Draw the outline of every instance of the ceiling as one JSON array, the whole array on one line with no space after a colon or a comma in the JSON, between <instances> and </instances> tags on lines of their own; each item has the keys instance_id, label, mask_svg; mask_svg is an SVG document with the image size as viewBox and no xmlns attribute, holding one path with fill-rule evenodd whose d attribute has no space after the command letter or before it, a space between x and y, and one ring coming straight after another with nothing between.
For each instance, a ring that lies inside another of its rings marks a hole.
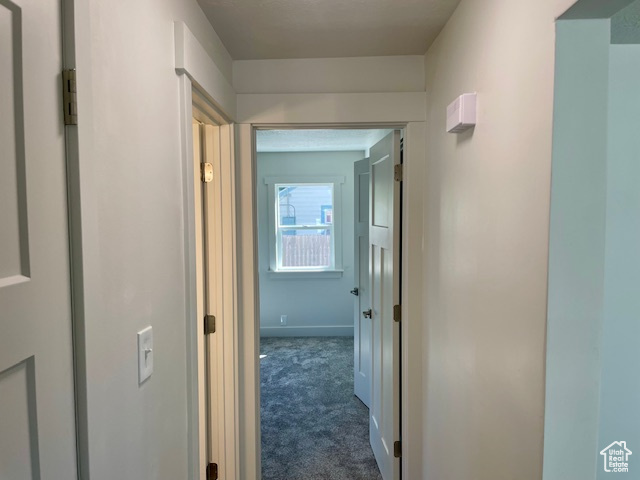
<instances>
[{"instance_id":1,"label":"ceiling","mask_svg":"<svg viewBox=\"0 0 640 480\"><path fill-rule=\"evenodd\" d=\"M320 58L424 54L455 9L460 0L197 0L234 60L253 59Z\"/></svg>"},{"instance_id":2,"label":"ceiling","mask_svg":"<svg viewBox=\"0 0 640 480\"><path fill-rule=\"evenodd\" d=\"M256 145L258 152L291 152L314 151L365 151L391 130L339 129L328 130L322 129L311 129L305 130L297 129L295 130L258 130Z\"/></svg>"}]
</instances>

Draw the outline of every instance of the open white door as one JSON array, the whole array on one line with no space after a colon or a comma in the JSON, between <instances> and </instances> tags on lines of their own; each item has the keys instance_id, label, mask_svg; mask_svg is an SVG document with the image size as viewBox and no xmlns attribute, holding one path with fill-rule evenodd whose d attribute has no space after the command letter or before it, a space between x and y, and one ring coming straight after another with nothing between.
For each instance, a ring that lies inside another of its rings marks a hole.
<instances>
[{"instance_id":1,"label":"open white door","mask_svg":"<svg viewBox=\"0 0 640 480\"><path fill-rule=\"evenodd\" d=\"M369 249L369 159L364 159L354 163L354 225L355 229L354 238L355 251L354 258L354 272L356 276L356 286L351 293L355 295L354 322L354 393L366 406L370 408L371 388L371 366L372 328L371 319L363 316L362 312L370 308Z\"/></svg>"},{"instance_id":2,"label":"open white door","mask_svg":"<svg viewBox=\"0 0 640 480\"><path fill-rule=\"evenodd\" d=\"M62 94L60 75L62 67L61 4L59 0L0 0L0 479L77 479L69 251L64 130L61 110Z\"/></svg>"},{"instance_id":3,"label":"open white door","mask_svg":"<svg viewBox=\"0 0 640 480\"><path fill-rule=\"evenodd\" d=\"M369 248L371 277L371 309L368 313L372 322L372 393L370 409L370 440L373 451L384 480L399 480L400 459L394 456L394 442L399 440L400 421L399 416L399 381L400 377L399 358L399 324L394 319L394 305L400 304L400 257L399 253L400 223L400 184L394 180L394 167L400 164L400 131L393 131L370 149L370 178Z\"/></svg>"}]
</instances>

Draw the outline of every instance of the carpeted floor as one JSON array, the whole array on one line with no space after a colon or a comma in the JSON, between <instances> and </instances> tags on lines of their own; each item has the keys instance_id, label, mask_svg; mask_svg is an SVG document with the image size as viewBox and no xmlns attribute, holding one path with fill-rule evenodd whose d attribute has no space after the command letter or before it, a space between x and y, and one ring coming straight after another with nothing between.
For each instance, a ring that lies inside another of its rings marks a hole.
<instances>
[{"instance_id":1,"label":"carpeted floor","mask_svg":"<svg viewBox=\"0 0 640 480\"><path fill-rule=\"evenodd\" d=\"M262 480L382 480L369 443L369 410L353 395L353 337L330 337L278 338L261 338L261 364Z\"/></svg>"}]
</instances>

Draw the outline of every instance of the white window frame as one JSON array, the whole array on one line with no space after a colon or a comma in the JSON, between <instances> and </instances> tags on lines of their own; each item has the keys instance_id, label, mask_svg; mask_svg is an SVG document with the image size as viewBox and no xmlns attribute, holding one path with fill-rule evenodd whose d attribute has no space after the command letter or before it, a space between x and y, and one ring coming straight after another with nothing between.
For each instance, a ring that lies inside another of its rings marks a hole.
<instances>
[{"instance_id":1,"label":"white window frame","mask_svg":"<svg viewBox=\"0 0 640 480\"><path fill-rule=\"evenodd\" d=\"M265 177L264 182L267 187L269 247L269 275L275 278L318 277L331 277L336 278L342 276L343 270L342 246L343 238L342 186L345 182L345 176L314 176L297 175L292 176ZM332 232L332 245L333 257L330 267L289 267L283 268L279 263L277 253L281 232L277 227L277 217L276 213L277 203L276 189L282 185L333 185L333 197L332 226L314 225L295 226L299 229L308 229L313 230L330 228Z\"/></svg>"}]
</instances>

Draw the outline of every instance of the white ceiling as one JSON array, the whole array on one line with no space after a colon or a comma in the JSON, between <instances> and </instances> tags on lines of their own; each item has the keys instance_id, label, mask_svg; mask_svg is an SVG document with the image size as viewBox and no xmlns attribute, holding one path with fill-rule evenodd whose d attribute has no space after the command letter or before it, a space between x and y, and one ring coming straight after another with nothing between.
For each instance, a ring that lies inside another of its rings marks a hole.
<instances>
[{"instance_id":1,"label":"white ceiling","mask_svg":"<svg viewBox=\"0 0 640 480\"><path fill-rule=\"evenodd\" d=\"M197 0L234 60L253 59L320 58L424 54L455 9L460 0Z\"/></svg>"},{"instance_id":2,"label":"white ceiling","mask_svg":"<svg viewBox=\"0 0 640 480\"><path fill-rule=\"evenodd\" d=\"M256 146L258 152L291 152L314 151L365 151L391 130L337 129L331 130L317 129L299 130L258 130Z\"/></svg>"}]
</instances>

